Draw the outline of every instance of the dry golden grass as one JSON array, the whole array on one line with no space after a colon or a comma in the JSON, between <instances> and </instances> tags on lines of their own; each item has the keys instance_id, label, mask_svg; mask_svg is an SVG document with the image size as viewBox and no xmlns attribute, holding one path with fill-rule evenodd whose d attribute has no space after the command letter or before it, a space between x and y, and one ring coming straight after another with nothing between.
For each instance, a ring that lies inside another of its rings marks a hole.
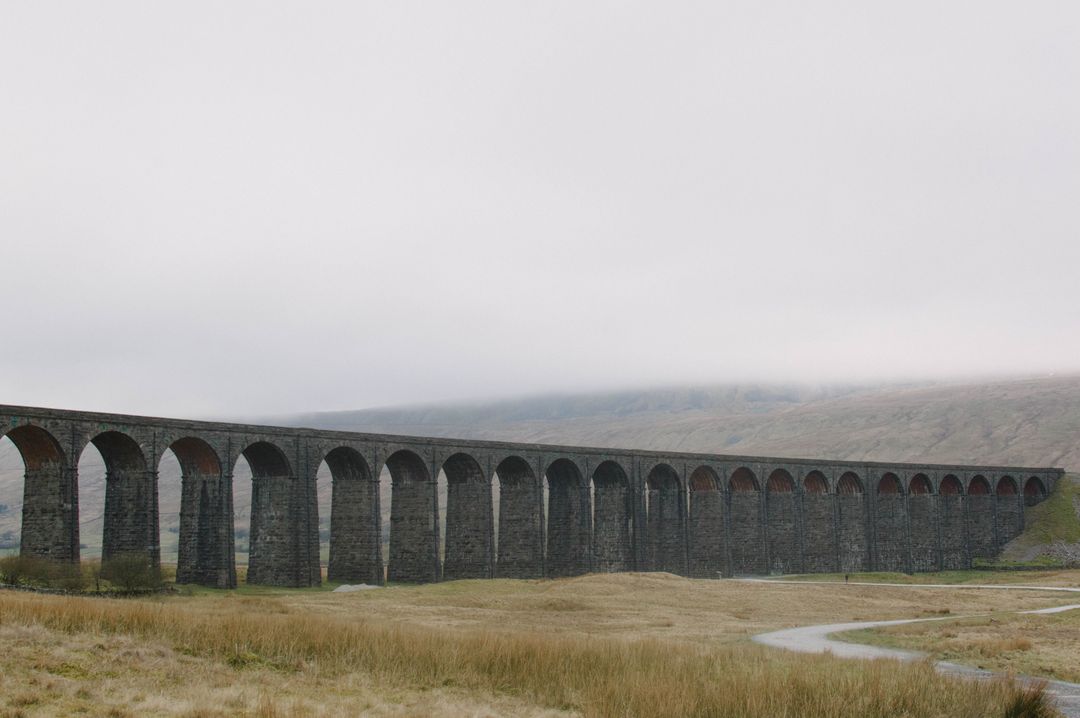
<instances>
[{"instance_id":1,"label":"dry golden grass","mask_svg":"<svg viewBox=\"0 0 1080 718\"><path fill-rule=\"evenodd\" d=\"M852 639L862 642L921 650L943 659L998 671L1055 678L1080 683L1080 610L1050 615L1000 615L929 624L913 624L851 634Z\"/></svg>"},{"instance_id":2,"label":"dry golden grass","mask_svg":"<svg viewBox=\"0 0 1080 718\"><path fill-rule=\"evenodd\" d=\"M205 592L164 599L108 600L0 592L0 642L8 648L0 657L0 715L190 715L540 715L993 715L1017 695L1007 686L958 683L937 676L927 667L868 664L785 654L747 644L748 635L778 627L828 621L1054 605L1064 601L1050 594L836 585L784 585L690 580L661 574L625 574L550 581L463 581L419 587L394 587L350 594L249 588L239 592Z\"/></svg>"}]
</instances>

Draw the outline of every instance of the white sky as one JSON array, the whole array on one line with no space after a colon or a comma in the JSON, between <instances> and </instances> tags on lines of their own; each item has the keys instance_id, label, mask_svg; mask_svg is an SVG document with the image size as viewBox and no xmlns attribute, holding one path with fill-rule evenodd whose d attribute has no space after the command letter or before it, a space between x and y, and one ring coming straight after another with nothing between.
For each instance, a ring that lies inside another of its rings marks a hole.
<instances>
[{"instance_id":1,"label":"white sky","mask_svg":"<svg viewBox=\"0 0 1080 718\"><path fill-rule=\"evenodd\" d=\"M1074 2L680 2L92 3L0 0L0 291L6 300L0 360L0 402L175 415L257 414L664 383L757 380L870 380L1080 370L1080 5Z\"/></svg>"}]
</instances>

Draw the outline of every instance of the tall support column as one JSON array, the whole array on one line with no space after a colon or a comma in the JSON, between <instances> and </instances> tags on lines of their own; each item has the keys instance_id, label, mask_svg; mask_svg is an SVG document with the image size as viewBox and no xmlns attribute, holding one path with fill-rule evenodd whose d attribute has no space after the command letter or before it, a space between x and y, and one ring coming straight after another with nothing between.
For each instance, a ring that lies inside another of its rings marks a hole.
<instances>
[{"instance_id":1,"label":"tall support column","mask_svg":"<svg viewBox=\"0 0 1080 718\"><path fill-rule=\"evenodd\" d=\"M77 468L62 459L41 464L35 464L24 459L27 468L24 479L24 497L23 502L20 551L21 555L63 562L78 563L80 557L79 540Z\"/></svg>"},{"instance_id":2,"label":"tall support column","mask_svg":"<svg viewBox=\"0 0 1080 718\"><path fill-rule=\"evenodd\" d=\"M233 588L236 584L232 521L231 476L184 472L182 479L178 553L176 583L191 583L220 588Z\"/></svg>"},{"instance_id":3,"label":"tall support column","mask_svg":"<svg viewBox=\"0 0 1080 718\"><path fill-rule=\"evenodd\" d=\"M145 556L150 565L156 567L160 565L160 556L157 493L157 472L152 470L117 467L107 469L102 551L102 562L122 557L138 555Z\"/></svg>"},{"instance_id":4,"label":"tall support column","mask_svg":"<svg viewBox=\"0 0 1080 718\"><path fill-rule=\"evenodd\" d=\"M526 578L543 577L543 497L537 474L524 459L513 457L504 460L496 469L500 487L499 502L499 525L496 573L497 577Z\"/></svg>"},{"instance_id":5,"label":"tall support column","mask_svg":"<svg viewBox=\"0 0 1080 718\"><path fill-rule=\"evenodd\" d=\"M445 461L443 468L447 477L446 538L443 580L451 580L473 578L489 578L493 576L492 522L493 518L492 489L489 478L473 457L463 454L456 454Z\"/></svg>"}]
</instances>

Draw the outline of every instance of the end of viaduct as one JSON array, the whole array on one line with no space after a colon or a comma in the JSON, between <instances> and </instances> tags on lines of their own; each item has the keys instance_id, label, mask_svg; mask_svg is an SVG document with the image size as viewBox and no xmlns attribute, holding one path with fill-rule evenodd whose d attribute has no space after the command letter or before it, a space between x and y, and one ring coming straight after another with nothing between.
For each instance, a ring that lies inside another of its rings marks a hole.
<instances>
[{"instance_id":1,"label":"end of viaduct","mask_svg":"<svg viewBox=\"0 0 1080 718\"><path fill-rule=\"evenodd\" d=\"M1063 473L1063 469L837 461L664 452L428 438L195 421L0 405L0 434L16 444L25 466L21 553L71 563L80 559L77 461L91 443L106 461L106 490L102 558L138 554L159 565L158 465L165 451L173 451L182 469L177 581L231 589L237 582L234 535L233 468L242 455L253 471L248 583L306 587L321 583L316 476L324 460L333 476L328 580L347 583L426 582L463 578L572 576L588 572L667 571L691 577L878 570L911 572L970 567L974 558L991 557L1023 528L1025 507L1043 500ZM388 559L384 568L379 479L385 467L392 478ZM445 545L440 546L437 480L443 472L447 482ZM492 495L498 481L498 512Z\"/></svg>"}]
</instances>

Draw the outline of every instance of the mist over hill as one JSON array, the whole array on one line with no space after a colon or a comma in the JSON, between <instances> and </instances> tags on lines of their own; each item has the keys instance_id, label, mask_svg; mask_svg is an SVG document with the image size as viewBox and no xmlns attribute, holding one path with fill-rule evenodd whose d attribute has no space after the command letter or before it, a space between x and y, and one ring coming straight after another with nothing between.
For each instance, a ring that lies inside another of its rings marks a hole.
<instances>
[{"instance_id":1,"label":"mist over hill","mask_svg":"<svg viewBox=\"0 0 1080 718\"><path fill-rule=\"evenodd\" d=\"M741 386L667 389L579 396L546 397L480 404L435 406L308 414L278 419L287 425L374 432L611 447L856 460L1015 464L1080 468L1080 376L1049 377L982 382L865 386Z\"/></svg>"},{"instance_id":2,"label":"mist over hill","mask_svg":"<svg viewBox=\"0 0 1080 718\"><path fill-rule=\"evenodd\" d=\"M1006 381L865 386L747 385L629 391L588 395L547 396L495 402L363 410L248 419L262 423L372 432L612 447L855 460L1014 464L1080 469L1080 376L1052 376ZM89 449L80 460L81 536L88 556L99 550L104 498L104 467L96 450ZM22 462L12 444L4 438L0 445L0 547L18 537L22 502ZM158 467L163 557L175 555L179 509L179 466L169 454ZM249 521L250 475L243 461L235 470L235 508L241 549ZM319 476L320 519L325 533L329 521L330 481L325 465ZM389 481L382 482L384 514L389 512Z\"/></svg>"}]
</instances>

